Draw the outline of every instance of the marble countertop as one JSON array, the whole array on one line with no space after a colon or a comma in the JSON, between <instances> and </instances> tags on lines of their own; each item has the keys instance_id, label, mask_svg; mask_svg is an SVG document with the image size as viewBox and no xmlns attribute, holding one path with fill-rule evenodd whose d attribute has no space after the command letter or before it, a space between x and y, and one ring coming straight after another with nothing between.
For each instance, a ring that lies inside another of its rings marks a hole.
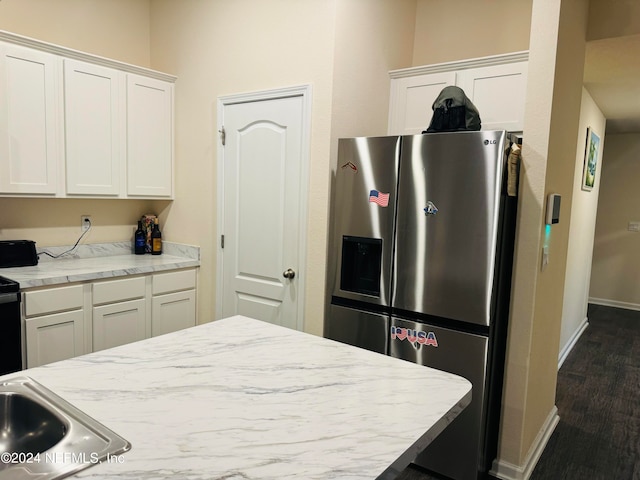
<instances>
[{"instance_id":1,"label":"marble countertop","mask_svg":"<svg viewBox=\"0 0 640 480\"><path fill-rule=\"evenodd\" d=\"M41 254L39 263L35 266L7 268L0 269L0 276L16 281L20 284L21 289L25 289L43 286L55 286L67 283L87 281L138 274L144 274L175 269L199 266L199 248L190 246L165 243L163 254L159 255L135 255L131 253L131 242L119 242L108 244L96 244L84 245L71 255L53 259ZM38 248L38 252L45 250L53 254L57 254L65 251L66 247L51 247L42 249Z\"/></svg>"},{"instance_id":2,"label":"marble countertop","mask_svg":"<svg viewBox=\"0 0 640 480\"><path fill-rule=\"evenodd\" d=\"M1 377L30 376L131 442L133 448L121 456L121 463L101 463L76 474L76 478L107 479L187 479L196 480L227 479L391 479L471 401L471 383L458 376L239 315L162 336Z\"/></svg>"}]
</instances>

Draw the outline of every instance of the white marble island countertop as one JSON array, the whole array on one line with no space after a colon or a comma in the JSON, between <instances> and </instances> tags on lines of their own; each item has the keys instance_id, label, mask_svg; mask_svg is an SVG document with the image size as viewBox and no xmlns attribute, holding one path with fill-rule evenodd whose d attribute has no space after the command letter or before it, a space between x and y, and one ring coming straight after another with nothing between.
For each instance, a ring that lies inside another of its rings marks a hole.
<instances>
[{"instance_id":1,"label":"white marble island countertop","mask_svg":"<svg viewBox=\"0 0 640 480\"><path fill-rule=\"evenodd\" d=\"M121 456L122 463L103 463L79 472L74 478L109 479L180 479L201 480L224 479L358 479L393 478L393 472L405 468L418 447L426 445L471 401L471 384L462 377L241 316L236 316L170 334L1 377L28 375L131 442L133 448Z\"/></svg>"},{"instance_id":2,"label":"white marble island countertop","mask_svg":"<svg viewBox=\"0 0 640 480\"><path fill-rule=\"evenodd\" d=\"M19 283L21 289L25 289L44 286L55 286L69 283L95 280L139 274L145 274L183 268L196 267L200 265L198 247L166 243L162 255L133 255L130 242L117 242L109 244L101 244L83 245L71 255L56 259L52 259L41 253L38 265L33 266L6 268L0 269L0 276L6 277ZM65 251L67 247L46 247L37 251L43 250L58 253Z\"/></svg>"}]
</instances>

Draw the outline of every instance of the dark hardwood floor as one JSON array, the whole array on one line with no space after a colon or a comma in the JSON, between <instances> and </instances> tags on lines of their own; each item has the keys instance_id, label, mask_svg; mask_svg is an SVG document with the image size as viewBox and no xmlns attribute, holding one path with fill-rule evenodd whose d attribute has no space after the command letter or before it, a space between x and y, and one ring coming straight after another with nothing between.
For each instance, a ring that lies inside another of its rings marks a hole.
<instances>
[{"instance_id":1,"label":"dark hardwood floor","mask_svg":"<svg viewBox=\"0 0 640 480\"><path fill-rule=\"evenodd\" d=\"M588 311L589 325L563 364L558 374L556 404L559 412L560 420L529 480L640 480L640 312L590 304ZM441 480L424 473L414 466L410 466L401 473L397 480Z\"/></svg>"}]
</instances>

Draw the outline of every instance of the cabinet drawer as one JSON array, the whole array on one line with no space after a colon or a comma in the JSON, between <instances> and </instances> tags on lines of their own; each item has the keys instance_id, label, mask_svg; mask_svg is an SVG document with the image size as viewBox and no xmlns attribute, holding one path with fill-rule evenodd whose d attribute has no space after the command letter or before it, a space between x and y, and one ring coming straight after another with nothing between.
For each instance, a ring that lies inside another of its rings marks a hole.
<instances>
[{"instance_id":1,"label":"cabinet drawer","mask_svg":"<svg viewBox=\"0 0 640 480\"><path fill-rule=\"evenodd\" d=\"M145 277L137 277L135 278L129 278L93 283L92 301L93 305L97 305L124 301L139 298L145 297Z\"/></svg>"},{"instance_id":2,"label":"cabinet drawer","mask_svg":"<svg viewBox=\"0 0 640 480\"><path fill-rule=\"evenodd\" d=\"M83 289L81 285L74 285L76 286L61 287L25 293L25 313L26 317L65 311L68 310L79 309L83 307Z\"/></svg>"},{"instance_id":3,"label":"cabinet drawer","mask_svg":"<svg viewBox=\"0 0 640 480\"><path fill-rule=\"evenodd\" d=\"M196 273L195 269L191 269L185 270L152 275L153 276L153 282L152 291L153 295L157 295L181 290L194 289L196 285Z\"/></svg>"}]
</instances>

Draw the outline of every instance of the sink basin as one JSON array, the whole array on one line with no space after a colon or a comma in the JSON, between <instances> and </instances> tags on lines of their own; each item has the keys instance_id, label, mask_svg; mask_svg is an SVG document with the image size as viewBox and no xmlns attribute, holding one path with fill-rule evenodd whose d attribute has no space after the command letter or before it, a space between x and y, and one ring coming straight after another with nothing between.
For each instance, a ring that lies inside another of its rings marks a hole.
<instances>
[{"instance_id":1,"label":"sink basin","mask_svg":"<svg viewBox=\"0 0 640 480\"><path fill-rule=\"evenodd\" d=\"M61 479L121 454L129 450L132 446L128 441L81 411L36 381L28 377L15 377L0 382L0 460L0 480L8 479L15 480L44 480Z\"/></svg>"},{"instance_id":2,"label":"sink basin","mask_svg":"<svg viewBox=\"0 0 640 480\"><path fill-rule=\"evenodd\" d=\"M51 448L63 439L67 431L67 423L61 418L32 398L21 394L10 392L1 392L0 397L0 453L11 452L28 453L26 452L41 453Z\"/></svg>"}]
</instances>

